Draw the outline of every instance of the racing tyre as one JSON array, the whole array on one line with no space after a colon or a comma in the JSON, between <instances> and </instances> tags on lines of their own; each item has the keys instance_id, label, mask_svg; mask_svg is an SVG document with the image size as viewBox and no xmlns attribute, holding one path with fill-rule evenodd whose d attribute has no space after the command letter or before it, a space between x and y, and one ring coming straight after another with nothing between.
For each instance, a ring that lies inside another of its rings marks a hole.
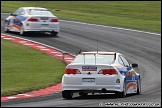
<instances>
[{"instance_id":1,"label":"racing tyre","mask_svg":"<svg viewBox=\"0 0 162 108\"><path fill-rule=\"evenodd\" d=\"M141 80L139 76L137 83L137 94L141 94Z\"/></svg>"},{"instance_id":2,"label":"racing tyre","mask_svg":"<svg viewBox=\"0 0 162 108\"><path fill-rule=\"evenodd\" d=\"M55 36L56 37L58 33L59 32L56 32L52 31L51 34L51 36Z\"/></svg>"},{"instance_id":3,"label":"racing tyre","mask_svg":"<svg viewBox=\"0 0 162 108\"><path fill-rule=\"evenodd\" d=\"M5 33L9 32L8 28L8 24L5 20L4 27L4 32L7 32Z\"/></svg>"},{"instance_id":4,"label":"racing tyre","mask_svg":"<svg viewBox=\"0 0 162 108\"><path fill-rule=\"evenodd\" d=\"M126 97L126 81L124 79L123 87L123 91L121 92L117 92L116 94L117 96L122 98Z\"/></svg>"},{"instance_id":5,"label":"racing tyre","mask_svg":"<svg viewBox=\"0 0 162 108\"><path fill-rule=\"evenodd\" d=\"M25 33L24 28L22 24L20 27L20 35L23 36L27 33L26 32Z\"/></svg>"},{"instance_id":6,"label":"racing tyre","mask_svg":"<svg viewBox=\"0 0 162 108\"><path fill-rule=\"evenodd\" d=\"M89 93L79 92L79 95L82 96L87 96L88 94Z\"/></svg>"},{"instance_id":7,"label":"racing tyre","mask_svg":"<svg viewBox=\"0 0 162 108\"><path fill-rule=\"evenodd\" d=\"M72 99L73 93L71 91L65 90L66 91L62 91L62 97L68 99Z\"/></svg>"}]
</instances>

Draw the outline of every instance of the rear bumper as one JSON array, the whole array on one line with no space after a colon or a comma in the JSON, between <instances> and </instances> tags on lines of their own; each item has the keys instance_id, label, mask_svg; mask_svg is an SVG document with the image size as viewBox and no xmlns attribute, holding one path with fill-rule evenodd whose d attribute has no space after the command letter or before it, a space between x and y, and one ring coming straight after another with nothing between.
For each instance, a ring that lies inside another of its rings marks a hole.
<instances>
[{"instance_id":1,"label":"rear bumper","mask_svg":"<svg viewBox=\"0 0 162 108\"><path fill-rule=\"evenodd\" d=\"M101 91L102 89L106 89L107 91L122 92L123 90L123 85L122 81L123 83L122 77L121 77L118 75L112 75L108 76L98 75L99 74L95 75L65 75L65 73L62 79L62 90L69 90L76 91L81 90L88 91L92 91L96 90L97 91ZM86 82L82 81L85 79L94 79L90 81L88 82ZM117 78L118 80L119 78L121 82L120 83L116 83Z\"/></svg>"},{"instance_id":2,"label":"rear bumper","mask_svg":"<svg viewBox=\"0 0 162 108\"><path fill-rule=\"evenodd\" d=\"M106 91L104 92L122 92L122 88L121 90L122 86L121 88L120 85L97 85L93 86L87 85L62 85L62 89L64 92L64 90L79 91L95 92L102 92L105 88Z\"/></svg>"},{"instance_id":3,"label":"rear bumper","mask_svg":"<svg viewBox=\"0 0 162 108\"><path fill-rule=\"evenodd\" d=\"M24 31L29 32L27 31L31 31L35 32L33 31L38 32L50 32L55 31L56 32L60 32L60 30L59 23L50 24L48 23L43 24L41 23L27 23L25 24L24 25Z\"/></svg>"},{"instance_id":4,"label":"rear bumper","mask_svg":"<svg viewBox=\"0 0 162 108\"><path fill-rule=\"evenodd\" d=\"M60 32L60 30L56 29L27 29L23 31L28 32L52 32L52 31L56 32Z\"/></svg>"},{"instance_id":5,"label":"rear bumper","mask_svg":"<svg viewBox=\"0 0 162 108\"><path fill-rule=\"evenodd\" d=\"M56 32L60 32L60 29L58 28L53 29L45 28L37 28L39 29L35 28L27 28L29 29L25 29L24 31L29 32L52 32L52 31Z\"/></svg>"}]
</instances>

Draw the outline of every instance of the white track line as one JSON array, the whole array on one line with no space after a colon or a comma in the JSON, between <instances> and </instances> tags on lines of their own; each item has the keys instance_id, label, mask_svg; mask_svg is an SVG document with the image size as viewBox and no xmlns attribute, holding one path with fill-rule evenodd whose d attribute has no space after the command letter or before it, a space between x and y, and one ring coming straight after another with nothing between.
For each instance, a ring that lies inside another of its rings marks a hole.
<instances>
[{"instance_id":1,"label":"white track line","mask_svg":"<svg viewBox=\"0 0 162 108\"><path fill-rule=\"evenodd\" d=\"M162 35L158 33L149 32L137 30L133 29L123 28L110 26L101 25L95 24L86 23L73 21L61 20L60 21L70 22L80 24L89 25L96 26L109 28L118 29L129 31L139 32L144 33L155 35Z\"/></svg>"}]
</instances>

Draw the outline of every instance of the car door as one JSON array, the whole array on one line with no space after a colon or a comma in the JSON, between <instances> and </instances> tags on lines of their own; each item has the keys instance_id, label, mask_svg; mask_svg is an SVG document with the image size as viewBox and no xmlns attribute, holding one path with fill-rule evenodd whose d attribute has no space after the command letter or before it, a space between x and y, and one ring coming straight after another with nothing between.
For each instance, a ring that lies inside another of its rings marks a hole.
<instances>
[{"instance_id":1,"label":"car door","mask_svg":"<svg viewBox=\"0 0 162 108\"><path fill-rule=\"evenodd\" d=\"M127 93L134 93L134 91L136 88L135 73L134 69L131 67L129 63L124 56L120 55L119 57L121 63L122 61L125 70L124 75L125 73L126 81L126 87Z\"/></svg>"},{"instance_id":2,"label":"car door","mask_svg":"<svg viewBox=\"0 0 162 108\"><path fill-rule=\"evenodd\" d=\"M18 9L13 13L12 14L13 16L10 20L10 26L12 26L14 32L15 31L20 31L21 22L25 20L26 18L22 16L25 14L25 10L21 8L20 8Z\"/></svg>"},{"instance_id":3,"label":"car door","mask_svg":"<svg viewBox=\"0 0 162 108\"><path fill-rule=\"evenodd\" d=\"M11 15L9 23L11 30L12 31L19 31L18 22L20 22L18 18L17 19L18 14L19 16L22 10L20 7L19 9L18 9L13 13L11 13Z\"/></svg>"}]
</instances>

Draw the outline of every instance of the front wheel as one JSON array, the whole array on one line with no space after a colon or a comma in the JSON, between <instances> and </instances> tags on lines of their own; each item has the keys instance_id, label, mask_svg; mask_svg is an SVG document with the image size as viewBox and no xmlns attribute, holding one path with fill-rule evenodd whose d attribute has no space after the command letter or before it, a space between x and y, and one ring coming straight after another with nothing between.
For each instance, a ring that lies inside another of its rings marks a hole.
<instances>
[{"instance_id":1,"label":"front wheel","mask_svg":"<svg viewBox=\"0 0 162 108\"><path fill-rule=\"evenodd\" d=\"M73 93L71 91L65 90L66 91L62 91L62 97L68 99L72 99Z\"/></svg>"},{"instance_id":2,"label":"front wheel","mask_svg":"<svg viewBox=\"0 0 162 108\"><path fill-rule=\"evenodd\" d=\"M122 98L126 97L126 81L124 79L123 86L123 90L124 91L115 93L118 97L122 97Z\"/></svg>"}]
</instances>

